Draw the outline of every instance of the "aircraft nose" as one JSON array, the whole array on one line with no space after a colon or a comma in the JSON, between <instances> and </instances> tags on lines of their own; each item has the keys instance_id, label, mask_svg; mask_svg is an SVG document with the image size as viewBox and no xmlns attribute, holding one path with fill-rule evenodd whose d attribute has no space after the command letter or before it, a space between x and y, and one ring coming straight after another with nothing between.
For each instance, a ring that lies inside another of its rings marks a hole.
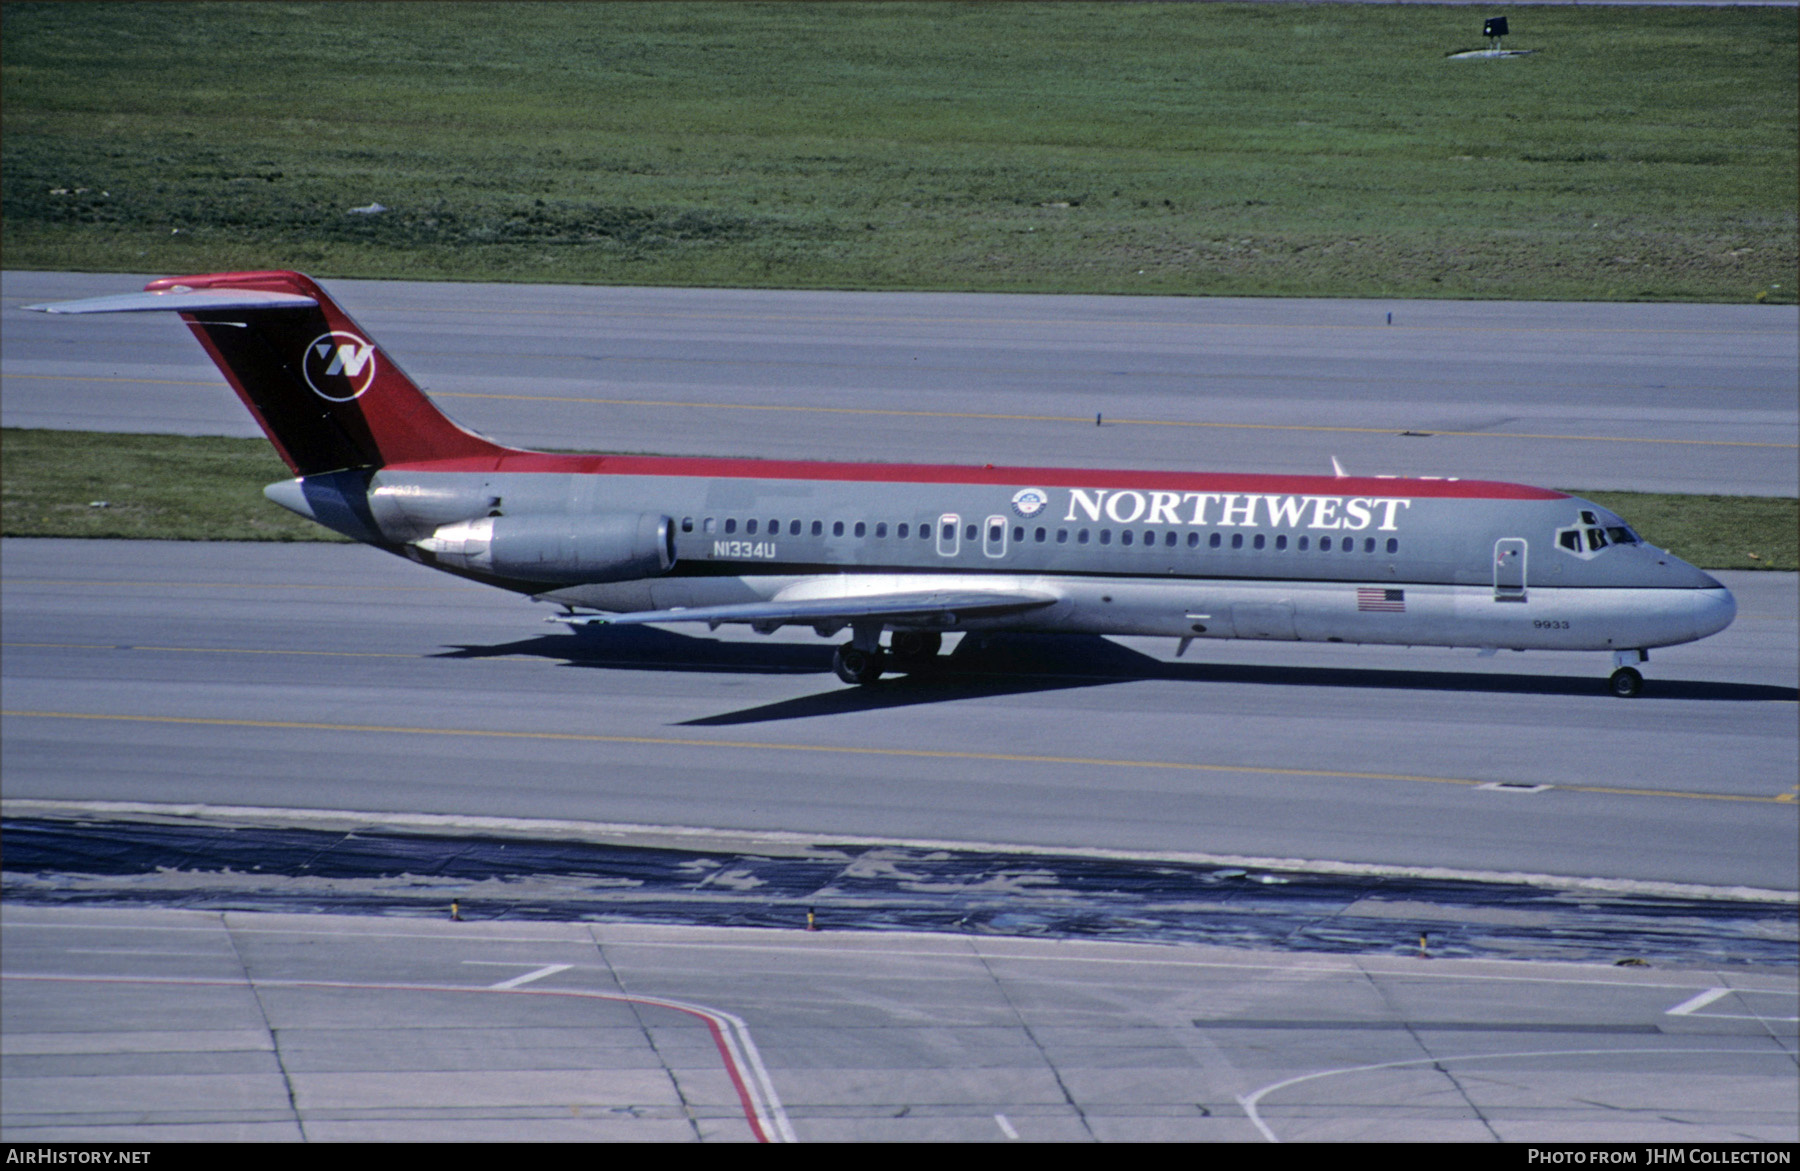
<instances>
[{"instance_id":1,"label":"aircraft nose","mask_svg":"<svg viewBox=\"0 0 1800 1171\"><path fill-rule=\"evenodd\" d=\"M1694 638L1702 638L1720 632L1729 626L1735 618L1737 611L1736 601L1729 589L1709 577L1714 582L1711 587L1695 591L1694 614L1696 628Z\"/></svg>"}]
</instances>

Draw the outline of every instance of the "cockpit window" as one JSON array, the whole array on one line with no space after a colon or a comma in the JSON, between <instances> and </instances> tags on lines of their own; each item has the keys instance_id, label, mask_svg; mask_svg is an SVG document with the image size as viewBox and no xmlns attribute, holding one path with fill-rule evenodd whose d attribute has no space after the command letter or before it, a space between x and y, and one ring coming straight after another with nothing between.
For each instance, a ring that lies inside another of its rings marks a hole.
<instances>
[{"instance_id":1,"label":"cockpit window","mask_svg":"<svg viewBox=\"0 0 1800 1171\"><path fill-rule=\"evenodd\" d=\"M1606 516L1603 521L1592 512L1584 510L1580 512L1581 522L1558 528L1554 531L1555 544L1557 548L1585 560L1592 558L1613 545L1639 545L1643 541L1633 530L1617 521L1616 517Z\"/></svg>"}]
</instances>

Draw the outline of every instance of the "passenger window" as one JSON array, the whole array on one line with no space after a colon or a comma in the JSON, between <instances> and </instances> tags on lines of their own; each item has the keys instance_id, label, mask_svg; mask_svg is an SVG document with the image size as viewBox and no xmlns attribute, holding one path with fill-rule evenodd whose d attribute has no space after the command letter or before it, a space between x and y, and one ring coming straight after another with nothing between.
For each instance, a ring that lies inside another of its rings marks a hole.
<instances>
[{"instance_id":1,"label":"passenger window","mask_svg":"<svg viewBox=\"0 0 1800 1171\"><path fill-rule=\"evenodd\" d=\"M1232 535L1231 546L1234 550L1243 548L1243 533L1235 533Z\"/></svg>"},{"instance_id":2,"label":"passenger window","mask_svg":"<svg viewBox=\"0 0 1800 1171\"><path fill-rule=\"evenodd\" d=\"M1342 539L1341 547L1343 552L1348 553L1354 552L1355 548L1355 539L1346 537Z\"/></svg>"},{"instance_id":3,"label":"passenger window","mask_svg":"<svg viewBox=\"0 0 1800 1171\"><path fill-rule=\"evenodd\" d=\"M1173 548L1177 545L1178 538L1176 533L1172 530L1165 534L1165 546Z\"/></svg>"},{"instance_id":4,"label":"passenger window","mask_svg":"<svg viewBox=\"0 0 1800 1171\"><path fill-rule=\"evenodd\" d=\"M887 537L887 523L881 522L876 525L875 533L875 537L879 539Z\"/></svg>"},{"instance_id":5,"label":"passenger window","mask_svg":"<svg viewBox=\"0 0 1800 1171\"><path fill-rule=\"evenodd\" d=\"M1374 552L1376 543L1375 538L1365 538L1364 553L1370 553Z\"/></svg>"},{"instance_id":6,"label":"passenger window","mask_svg":"<svg viewBox=\"0 0 1800 1171\"><path fill-rule=\"evenodd\" d=\"M1133 543L1133 533L1129 530L1122 530L1120 537L1121 546L1130 547ZM1105 543L1106 537L1103 532L1102 542Z\"/></svg>"},{"instance_id":7,"label":"passenger window","mask_svg":"<svg viewBox=\"0 0 1800 1171\"><path fill-rule=\"evenodd\" d=\"M1109 529L1103 529L1099 531L1099 543L1102 545L1110 545L1112 535Z\"/></svg>"},{"instance_id":8,"label":"passenger window","mask_svg":"<svg viewBox=\"0 0 1800 1171\"><path fill-rule=\"evenodd\" d=\"M1275 549L1279 551L1287 549L1288 537L1284 534L1279 534L1275 540Z\"/></svg>"},{"instance_id":9,"label":"passenger window","mask_svg":"<svg viewBox=\"0 0 1800 1171\"><path fill-rule=\"evenodd\" d=\"M1024 530L1022 526L1014 526L1012 538L1015 543L1024 541Z\"/></svg>"},{"instance_id":10,"label":"passenger window","mask_svg":"<svg viewBox=\"0 0 1800 1171\"><path fill-rule=\"evenodd\" d=\"M681 524L681 531L684 533L692 533L694 529L694 521L692 517L683 517Z\"/></svg>"},{"instance_id":11,"label":"passenger window","mask_svg":"<svg viewBox=\"0 0 1800 1171\"><path fill-rule=\"evenodd\" d=\"M1321 537L1319 544L1320 551L1330 551L1332 548L1332 542L1330 537Z\"/></svg>"},{"instance_id":12,"label":"passenger window","mask_svg":"<svg viewBox=\"0 0 1800 1171\"><path fill-rule=\"evenodd\" d=\"M1215 549L1220 548L1222 543L1222 538L1221 534L1217 532L1213 532L1210 536L1209 541L1209 547Z\"/></svg>"},{"instance_id":13,"label":"passenger window","mask_svg":"<svg viewBox=\"0 0 1800 1171\"><path fill-rule=\"evenodd\" d=\"M735 518L727 518L725 521L724 530L726 534L731 534L736 532L737 523Z\"/></svg>"},{"instance_id":14,"label":"passenger window","mask_svg":"<svg viewBox=\"0 0 1800 1171\"><path fill-rule=\"evenodd\" d=\"M1397 552L1398 544L1397 538L1389 538L1386 543L1386 551L1391 554Z\"/></svg>"},{"instance_id":15,"label":"passenger window","mask_svg":"<svg viewBox=\"0 0 1800 1171\"><path fill-rule=\"evenodd\" d=\"M811 535L816 537L823 535L823 525L822 521L814 520L811 525Z\"/></svg>"},{"instance_id":16,"label":"passenger window","mask_svg":"<svg viewBox=\"0 0 1800 1171\"><path fill-rule=\"evenodd\" d=\"M1266 541L1264 534L1257 534L1253 540L1253 547L1258 550L1264 549Z\"/></svg>"},{"instance_id":17,"label":"passenger window","mask_svg":"<svg viewBox=\"0 0 1800 1171\"><path fill-rule=\"evenodd\" d=\"M840 521L834 521L831 534L835 537L842 537L844 534L844 522Z\"/></svg>"},{"instance_id":18,"label":"passenger window","mask_svg":"<svg viewBox=\"0 0 1800 1171\"><path fill-rule=\"evenodd\" d=\"M797 536L801 535L802 529L802 522L797 519L790 522L789 531L789 536Z\"/></svg>"},{"instance_id":19,"label":"passenger window","mask_svg":"<svg viewBox=\"0 0 1800 1171\"><path fill-rule=\"evenodd\" d=\"M703 529L705 533L711 534L716 531L716 520L712 517L706 517L703 523Z\"/></svg>"},{"instance_id":20,"label":"passenger window","mask_svg":"<svg viewBox=\"0 0 1800 1171\"><path fill-rule=\"evenodd\" d=\"M971 541L975 540L977 536L977 525L974 523L970 523L966 526L965 535L965 539Z\"/></svg>"},{"instance_id":21,"label":"passenger window","mask_svg":"<svg viewBox=\"0 0 1800 1171\"><path fill-rule=\"evenodd\" d=\"M1199 544L1199 533L1190 531L1187 540L1188 547L1193 548L1197 548Z\"/></svg>"},{"instance_id":22,"label":"passenger window","mask_svg":"<svg viewBox=\"0 0 1800 1171\"><path fill-rule=\"evenodd\" d=\"M1297 541L1297 551L1306 551L1309 547L1309 536L1301 535Z\"/></svg>"},{"instance_id":23,"label":"passenger window","mask_svg":"<svg viewBox=\"0 0 1800 1171\"><path fill-rule=\"evenodd\" d=\"M865 522L855 522L853 533L854 537L861 538L865 536L866 528Z\"/></svg>"},{"instance_id":24,"label":"passenger window","mask_svg":"<svg viewBox=\"0 0 1800 1171\"><path fill-rule=\"evenodd\" d=\"M750 519L746 522L745 529L746 534L756 534L758 531L758 521L754 519Z\"/></svg>"},{"instance_id":25,"label":"passenger window","mask_svg":"<svg viewBox=\"0 0 1800 1171\"><path fill-rule=\"evenodd\" d=\"M1035 531L1034 538L1036 543L1045 543L1047 536L1047 530L1039 526Z\"/></svg>"},{"instance_id":26,"label":"passenger window","mask_svg":"<svg viewBox=\"0 0 1800 1171\"><path fill-rule=\"evenodd\" d=\"M1089 543L1089 530L1083 529L1078 531L1077 544L1085 545Z\"/></svg>"},{"instance_id":27,"label":"passenger window","mask_svg":"<svg viewBox=\"0 0 1800 1171\"><path fill-rule=\"evenodd\" d=\"M1056 537L1056 543L1061 544L1066 544L1068 539L1068 530L1064 529L1058 529Z\"/></svg>"},{"instance_id":28,"label":"passenger window","mask_svg":"<svg viewBox=\"0 0 1800 1171\"><path fill-rule=\"evenodd\" d=\"M897 539L905 539L909 536L910 530L908 523L899 523L896 528L896 535Z\"/></svg>"},{"instance_id":29,"label":"passenger window","mask_svg":"<svg viewBox=\"0 0 1800 1171\"><path fill-rule=\"evenodd\" d=\"M770 535L779 535L781 528L781 523L778 519L769 521L767 530Z\"/></svg>"}]
</instances>

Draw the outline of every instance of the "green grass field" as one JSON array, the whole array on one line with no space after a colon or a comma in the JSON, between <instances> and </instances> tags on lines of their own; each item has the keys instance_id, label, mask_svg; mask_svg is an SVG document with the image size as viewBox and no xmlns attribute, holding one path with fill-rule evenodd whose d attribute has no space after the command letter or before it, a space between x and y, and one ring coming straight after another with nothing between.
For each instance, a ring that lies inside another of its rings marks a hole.
<instances>
[{"instance_id":1,"label":"green grass field","mask_svg":"<svg viewBox=\"0 0 1800 1171\"><path fill-rule=\"evenodd\" d=\"M345 540L333 533L264 499L262 487L292 475L265 440L6 428L0 432L0 535L193 540Z\"/></svg>"},{"instance_id":2,"label":"green grass field","mask_svg":"<svg viewBox=\"0 0 1800 1171\"><path fill-rule=\"evenodd\" d=\"M151 538L202 540L342 540L338 536L265 500L261 487L291 475L263 440L8 429L0 434L0 529L6 537ZM1800 569L1800 501L1791 499L1575 492L1625 516L1647 540L1705 568Z\"/></svg>"},{"instance_id":3,"label":"green grass field","mask_svg":"<svg viewBox=\"0 0 1800 1171\"><path fill-rule=\"evenodd\" d=\"M1478 46L1482 10L1461 6L1137 4L4 4L0 52L4 259L10 268L170 272L290 266L326 276L703 285L1173 293L1793 302L1797 263L1796 22L1790 9L1515 8L1510 46L1540 50L1519 60L1450 61L1448 51Z\"/></svg>"}]
</instances>

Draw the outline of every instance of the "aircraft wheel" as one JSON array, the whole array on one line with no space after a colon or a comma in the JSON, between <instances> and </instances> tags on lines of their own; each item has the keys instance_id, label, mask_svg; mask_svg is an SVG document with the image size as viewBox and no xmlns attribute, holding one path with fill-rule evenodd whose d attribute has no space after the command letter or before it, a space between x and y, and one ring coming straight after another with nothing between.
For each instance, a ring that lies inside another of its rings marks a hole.
<instances>
[{"instance_id":1,"label":"aircraft wheel","mask_svg":"<svg viewBox=\"0 0 1800 1171\"><path fill-rule=\"evenodd\" d=\"M1622 698L1630 698L1638 696L1642 689L1644 680L1640 672L1633 668L1625 667L1617 670L1610 676L1609 685L1613 694Z\"/></svg>"},{"instance_id":2,"label":"aircraft wheel","mask_svg":"<svg viewBox=\"0 0 1800 1171\"><path fill-rule=\"evenodd\" d=\"M835 650L833 661L834 671L844 682L859 685L867 685L878 681L884 668L883 657L880 651L872 652L860 650L851 643L846 643Z\"/></svg>"},{"instance_id":3,"label":"aircraft wheel","mask_svg":"<svg viewBox=\"0 0 1800 1171\"><path fill-rule=\"evenodd\" d=\"M890 652L897 666L908 669L924 665L939 654L942 644L942 636L939 632L902 630L894 633L891 639Z\"/></svg>"}]
</instances>

